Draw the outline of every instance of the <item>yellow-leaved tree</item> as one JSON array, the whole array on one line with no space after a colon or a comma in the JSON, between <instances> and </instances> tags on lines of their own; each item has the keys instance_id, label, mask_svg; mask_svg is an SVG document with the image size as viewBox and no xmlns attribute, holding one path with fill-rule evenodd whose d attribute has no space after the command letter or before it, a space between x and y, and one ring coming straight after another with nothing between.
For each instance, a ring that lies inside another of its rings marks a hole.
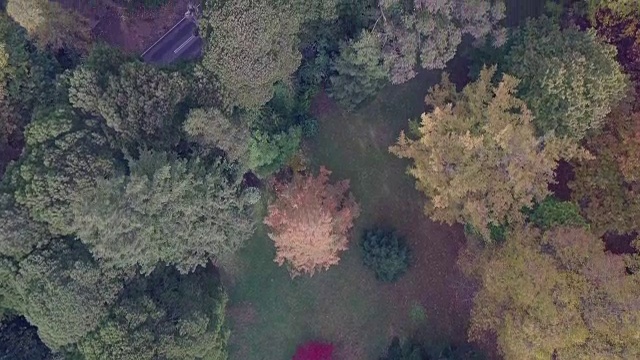
<instances>
[{"instance_id":1,"label":"yellow-leaved tree","mask_svg":"<svg viewBox=\"0 0 640 360\"><path fill-rule=\"evenodd\" d=\"M430 198L425 207L425 213L433 219L450 224L457 222L468 223L488 239L490 225L512 224L524 221L521 209L545 198L549 192L547 186L553 180L554 170L560 158L588 155L567 140L549 136L537 139L532 122L532 115L523 101L515 96L518 80L506 74L496 87L490 82L496 71L495 67L483 69L478 80L468 85L459 93L445 74L440 85L433 86L425 101L435 109L423 115L416 139L401 133L397 145L390 147L390 151L400 157L414 160L408 171L417 181L416 187Z\"/></svg>"},{"instance_id":2,"label":"yellow-leaved tree","mask_svg":"<svg viewBox=\"0 0 640 360\"><path fill-rule=\"evenodd\" d=\"M471 340L481 342L485 339L496 339L499 350L505 360L587 359L591 360L640 359L640 302L640 276L637 265L638 255L614 254L605 251L603 242L583 227L559 227L543 233L534 228L520 227L512 232L503 246L486 250L480 255L474 250L464 256L461 265L478 278L480 288L474 299L469 334Z\"/></svg>"}]
</instances>

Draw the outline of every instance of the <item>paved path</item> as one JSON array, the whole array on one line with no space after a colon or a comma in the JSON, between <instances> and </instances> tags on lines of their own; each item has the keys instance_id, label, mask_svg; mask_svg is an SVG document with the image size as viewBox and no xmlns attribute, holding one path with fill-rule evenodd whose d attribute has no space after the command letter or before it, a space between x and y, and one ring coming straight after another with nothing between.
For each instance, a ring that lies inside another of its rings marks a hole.
<instances>
[{"instance_id":1,"label":"paved path","mask_svg":"<svg viewBox=\"0 0 640 360\"><path fill-rule=\"evenodd\" d=\"M200 56L202 50L203 42L201 38L196 35L197 24L191 17L185 17L179 22L142 54L142 58L144 62L160 65L165 65L184 60L190 60Z\"/></svg>"}]
</instances>

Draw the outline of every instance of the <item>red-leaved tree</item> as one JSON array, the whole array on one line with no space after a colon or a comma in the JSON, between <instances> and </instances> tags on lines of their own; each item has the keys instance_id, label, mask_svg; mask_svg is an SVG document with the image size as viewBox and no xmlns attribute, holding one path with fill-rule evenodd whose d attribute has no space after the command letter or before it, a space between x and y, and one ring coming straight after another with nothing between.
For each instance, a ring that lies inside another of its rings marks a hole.
<instances>
[{"instance_id":1,"label":"red-leaved tree","mask_svg":"<svg viewBox=\"0 0 640 360\"><path fill-rule=\"evenodd\" d=\"M313 275L316 270L324 270L339 262L339 252L347 249L348 238L347 234L353 225L353 221L359 214L359 208L353 197L348 191L350 181L344 180L333 184L329 183L330 171L321 166L319 175L315 178L311 173L307 176L296 174L290 183L275 183L276 200L268 208L268 214L263 222L272 229L268 236L275 242L276 252L275 262L281 265L287 263L292 277L306 273Z\"/></svg>"},{"instance_id":2,"label":"red-leaved tree","mask_svg":"<svg viewBox=\"0 0 640 360\"><path fill-rule=\"evenodd\" d=\"M334 347L332 344L311 341L299 346L298 347L295 354L292 360L331 360L334 349Z\"/></svg>"}]
</instances>

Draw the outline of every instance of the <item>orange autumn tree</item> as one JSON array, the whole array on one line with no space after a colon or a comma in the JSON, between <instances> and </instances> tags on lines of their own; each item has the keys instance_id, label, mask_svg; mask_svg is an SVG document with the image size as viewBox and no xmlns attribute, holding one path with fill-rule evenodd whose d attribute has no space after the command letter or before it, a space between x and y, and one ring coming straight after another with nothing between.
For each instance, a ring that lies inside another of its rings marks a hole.
<instances>
[{"instance_id":1,"label":"orange autumn tree","mask_svg":"<svg viewBox=\"0 0 640 360\"><path fill-rule=\"evenodd\" d=\"M268 206L268 214L263 222L271 228L269 236L275 243L276 253L275 261L280 265L287 263L292 277L307 273L312 276L317 270L324 270L339 262L339 252L347 249L348 238L347 234L353 225L353 221L359 214L359 208L349 190L349 180L343 180L333 184L329 183L330 171L321 166L319 176L295 174L291 183L275 183L276 200Z\"/></svg>"}]
</instances>

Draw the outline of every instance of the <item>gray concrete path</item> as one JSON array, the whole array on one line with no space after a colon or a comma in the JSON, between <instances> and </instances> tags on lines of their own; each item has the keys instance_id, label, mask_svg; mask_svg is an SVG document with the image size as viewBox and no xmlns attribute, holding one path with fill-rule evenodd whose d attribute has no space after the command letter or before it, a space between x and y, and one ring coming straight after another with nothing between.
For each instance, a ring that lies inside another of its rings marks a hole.
<instances>
[{"instance_id":1,"label":"gray concrete path","mask_svg":"<svg viewBox=\"0 0 640 360\"><path fill-rule=\"evenodd\" d=\"M179 61L190 60L199 57L202 51L203 41L197 34L197 25L196 21L189 17L185 17L180 21L141 55L144 62L160 65L167 65Z\"/></svg>"}]
</instances>

